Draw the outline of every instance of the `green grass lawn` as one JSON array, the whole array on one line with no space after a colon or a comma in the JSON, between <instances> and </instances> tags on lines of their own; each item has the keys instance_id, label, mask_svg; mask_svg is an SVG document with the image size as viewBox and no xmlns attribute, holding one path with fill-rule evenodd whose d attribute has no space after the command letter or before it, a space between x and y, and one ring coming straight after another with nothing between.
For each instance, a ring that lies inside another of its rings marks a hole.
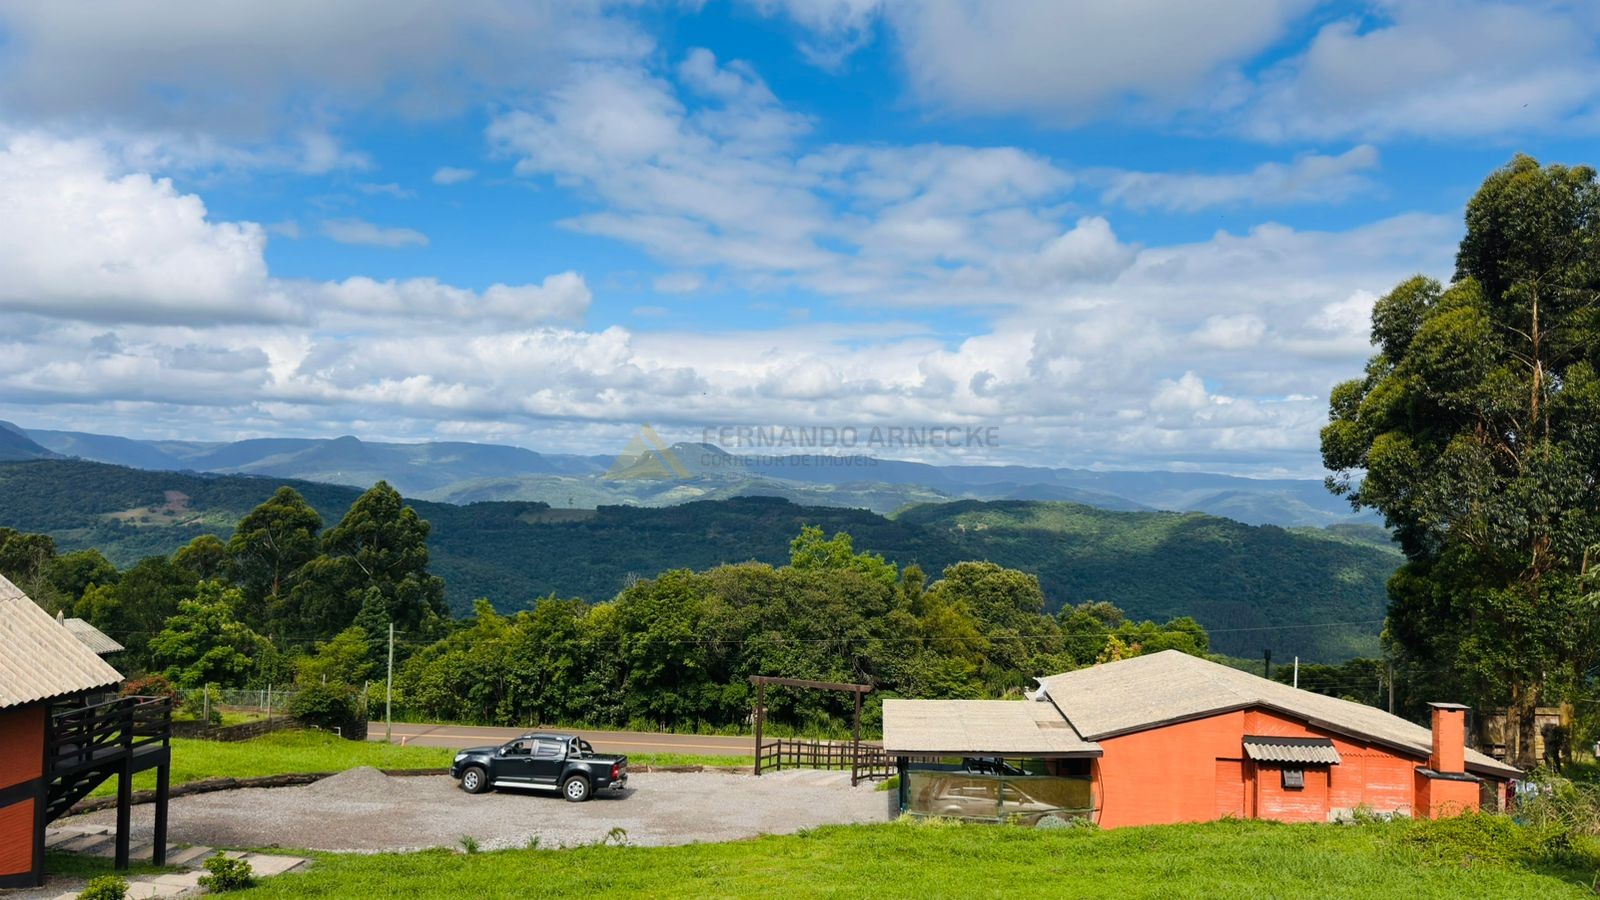
<instances>
[{"instance_id":1,"label":"green grass lawn","mask_svg":"<svg viewBox=\"0 0 1600 900\"><path fill-rule=\"evenodd\" d=\"M448 768L455 753L454 749L411 746L364 741L349 741L321 731L279 731L244 742L221 742L173 738L172 781L173 785L219 777L243 778L295 773L334 772L360 766L394 769ZM754 758L669 754L630 755L633 766L658 765L752 766ZM135 790L154 789L156 773L148 771L134 777ZM91 796L115 794L115 779L100 785Z\"/></svg>"},{"instance_id":2,"label":"green grass lawn","mask_svg":"<svg viewBox=\"0 0 1600 900\"><path fill-rule=\"evenodd\" d=\"M244 897L604 897L807 896L870 897L1039 896L1101 898L1240 897L1575 898L1594 895L1587 869L1481 861L1417 843L1416 834L1429 824L1400 822L1357 827L1225 821L1205 824L1096 831L1090 829L1046 831L999 826L895 823L883 825L826 827L800 834L726 843L660 848L598 846L561 850L518 850L466 855L444 851L367 855L319 855L312 872L272 879Z\"/></svg>"},{"instance_id":3,"label":"green grass lawn","mask_svg":"<svg viewBox=\"0 0 1600 900\"><path fill-rule=\"evenodd\" d=\"M220 742L174 738L171 780L175 784L220 777L242 778L294 773L333 772L360 766L394 769L448 767L454 754L451 749L391 745L378 742L348 741L325 732L305 731L279 731L244 742ZM134 789L154 789L155 771L147 771L135 776ZM97 788L94 796L115 793L115 781L111 780Z\"/></svg>"}]
</instances>

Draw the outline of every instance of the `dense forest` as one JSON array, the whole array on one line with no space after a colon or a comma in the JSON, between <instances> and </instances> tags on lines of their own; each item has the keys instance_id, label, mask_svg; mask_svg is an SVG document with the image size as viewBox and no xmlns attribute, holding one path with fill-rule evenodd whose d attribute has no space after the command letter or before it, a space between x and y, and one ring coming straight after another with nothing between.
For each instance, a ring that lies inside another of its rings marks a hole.
<instances>
[{"instance_id":1,"label":"dense forest","mask_svg":"<svg viewBox=\"0 0 1600 900\"><path fill-rule=\"evenodd\" d=\"M705 570L724 563L788 561L790 540L807 524L852 535L856 543L901 567L915 565L932 574L964 560L987 560L1037 576L1050 613L1087 602L1110 602L1136 618L1161 620L1190 614L1209 628L1220 651L1252 657L1269 648L1281 659L1297 655L1330 662L1375 653L1384 604L1383 583L1401 560L1376 528L1287 529L1251 526L1201 514L1108 511L1069 503L1026 501L970 501L914 507L894 517L844 508L800 507L779 498L752 497L657 508L553 509L542 503L492 502L465 506L409 501L430 524L430 571L443 579L446 605L459 616L484 597L503 614L525 609L535 598L552 595L608 601L632 581L672 569ZM150 556L170 554L201 534L230 539L235 523L285 482L262 478L145 471L79 461L45 460L0 465L0 526L50 535L63 551L94 548L123 568ZM325 522L341 517L360 494L350 488L306 482L288 482Z\"/></svg>"},{"instance_id":2,"label":"dense forest","mask_svg":"<svg viewBox=\"0 0 1600 900\"><path fill-rule=\"evenodd\" d=\"M199 692L211 687L297 686L291 711L314 722L340 723L359 713L356 698L390 651L386 632L394 625L399 666L395 685L402 710L431 719L510 723L573 721L652 728L741 726L749 709L748 676L760 674L872 683L876 688L867 723L873 724L883 696L980 697L1018 693L1042 674L1164 649L1206 654L1210 638L1193 618L1134 622L1109 603L1087 603L1051 615L1037 577L990 562L956 562L931 578L917 566L898 567L877 554L857 551L850 535L805 526L790 540L787 563L729 563L701 571L677 569L634 582L604 603L544 596L513 615L500 615L484 600L460 621L444 615L442 580L429 573L428 525L383 482L363 493L331 528L297 491L284 486L238 522L228 542L204 533L170 556L152 556L120 571L94 549L58 553L51 537L0 528L0 570L49 609L83 617L127 646L123 662L139 691ZM776 722L814 732L837 728L845 712L837 695L777 691L770 708Z\"/></svg>"}]
</instances>

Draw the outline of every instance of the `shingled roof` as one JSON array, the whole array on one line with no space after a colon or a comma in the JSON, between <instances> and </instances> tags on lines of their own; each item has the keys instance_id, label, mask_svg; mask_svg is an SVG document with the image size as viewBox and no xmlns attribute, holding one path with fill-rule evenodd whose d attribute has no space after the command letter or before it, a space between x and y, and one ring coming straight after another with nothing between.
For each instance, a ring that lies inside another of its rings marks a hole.
<instances>
[{"instance_id":1,"label":"shingled roof","mask_svg":"<svg viewBox=\"0 0 1600 900\"><path fill-rule=\"evenodd\" d=\"M1047 758L1100 756L1100 746L1084 740L1049 702L1040 701L887 699L883 701L883 740L885 751L891 755L1012 755Z\"/></svg>"},{"instance_id":2,"label":"shingled roof","mask_svg":"<svg viewBox=\"0 0 1600 900\"><path fill-rule=\"evenodd\" d=\"M1427 757L1431 750L1431 730L1370 706L1303 690L1174 650L1169 650L1038 679L1042 689L1083 738L1093 741L1244 708L1263 707L1305 720L1315 727ZM1467 770L1499 777L1519 777L1520 771L1469 748L1464 756Z\"/></svg>"},{"instance_id":3,"label":"shingled roof","mask_svg":"<svg viewBox=\"0 0 1600 900\"><path fill-rule=\"evenodd\" d=\"M7 708L110 686L122 682L122 676L6 578L0 575L0 709Z\"/></svg>"}]
</instances>

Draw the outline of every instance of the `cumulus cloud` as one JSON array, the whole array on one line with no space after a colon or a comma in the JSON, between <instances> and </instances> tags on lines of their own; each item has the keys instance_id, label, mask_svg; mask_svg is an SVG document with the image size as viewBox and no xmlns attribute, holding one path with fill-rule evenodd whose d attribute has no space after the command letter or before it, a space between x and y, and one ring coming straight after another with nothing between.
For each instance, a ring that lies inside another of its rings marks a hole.
<instances>
[{"instance_id":1,"label":"cumulus cloud","mask_svg":"<svg viewBox=\"0 0 1600 900\"><path fill-rule=\"evenodd\" d=\"M1600 11L1591 4L1558 2L1506 3L1490 0L1392 0L1378 5L1378 20L1372 24L1345 17L1322 26L1305 51L1267 72L1243 112L1243 131L1252 136L1270 139L1362 137L1368 139L1415 135L1431 137L1490 135L1513 128L1540 129L1586 120L1591 131L1600 98Z\"/></svg>"},{"instance_id":2,"label":"cumulus cloud","mask_svg":"<svg viewBox=\"0 0 1600 900\"><path fill-rule=\"evenodd\" d=\"M1360 145L1334 157L1312 153L1300 155L1290 164L1264 163L1243 174L1206 174L1171 172L1109 172L1101 176L1108 182L1101 199L1136 209L1152 208L1189 213L1214 206L1265 205L1339 202L1357 194L1376 190L1376 184L1360 173L1378 167L1379 151L1370 145Z\"/></svg>"},{"instance_id":3,"label":"cumulus cloud","mask_svg":"<svg viewBox=\"0 0 1600 900\"><path fill-rule=\"evenodd\" d=\"M446 166L437 169L432 176L432 180L435 184L448 186L463 183L474 178L477 173L471 169Z\"/></svg>"},{"instance_id":4,"label":"cumulus cloud","mask_svg":"<svg viewBox=\"0 0 1600 900\"><path fill-rule=\"evenodd\" d=\"M830 68L871 39L880 20L893 35L890 50L899 56L914 96L935 109L980 116L1022 114L1052 125L1073 125L1099 118L1162 122L1176 115L1207 131L1220 127L1266 141L1500 134L1512 129L1595 128L1600 121L1600 15L1594 4L1561 0L1381 0L1331 20L1308 18L1324 5L1312 0L1225 0L1203 4L1174 0L1111 4L1088 0L932 0L918 4L884 0L753 0L756 9L792 20L809 35L801 50ZM1296 27L1315 30L1309 42L1282 62L1261 62Z\"/></svg>"},{"instance_id":5,"label":"cumulus cloud","mask_svg":"<svg viewBox=\"0 0 1600 900\"><path fill-rule=\"evenodd\" d=\"M566 220L567 227L635 244L673 267L726 267L745 286L765 288L784 283L878 302L924 305L970 302L974 294L986 291L988 303L1012 303L1043 284L1108 278L1131 259L1132 250L1118 241L1106 221L1060 222L1058 207L1075 182L1069 174L1041 156L1010 147L835 145L804 149L811 121L786 109L750 67L695 49L676 66L686 91L640 67L595 67L553 91L536 105L501 115L488 129L491 143L516 159L516 173L578 189L599 207Z\"/></svg>"},{"instance_id":6,"label":"cumulus cloud","mask_svg":"<svg viewBox=\"0 0 1600 900\"><path fill-rule=\"evenodd\" d=\"M200 123L208 133L258 134L311 113L380 106L410 117L452 115L485 91L537 87L574 54L630 56L646 51L651 43L630 25L605 16L602 4L473 0L444 4L415 0L352 0L334 4L304 0L251 0L201 8L180 0L153 0L134 7L122 3L47 4L0 2L0 26L8 35L9 66L0 88L0 105L20 115L54 118L85 116L149 127L183 127ZM306 84L317 86L317 99L311 111L301 105Z\"/></svg>"},{"instance_id":7,"label":"cumulus cloud","mask_svg":"<svg viewBox=\"0 0 1600 900\"><path fill-rule=\"evenodd\" d=\"M1075 260L1084 246L1115 245L1121 262L1110 270L1069 272L955 341L917 319L790 323L782 327L726 332L584 328L590 290L576 272L552 275L537 284L468 290L431 279L288 281L266 274L253 228L207 221L201 201L144 176L117 174L93 148L34 139L26 151L29 193L19 194L15 141L5 156L8 208L27 208L42 197L71 195L82 231L126 205L177 229L149 246L77 241L70 267L96 279L43 314L8 302L0 310L0 413L30 424L84 427L95 414L135 417L145 430L194 437L197 419L211 437L280 433L357 433L376 438L459 436L593 452L626 443L626 423L650 421L670 437L692 439L707 423L935 423L996 425L1005 436L1004 459L1067 464L1188 464L1213 468L1316 467L1311 453L1329 385L1358 370L1367 352L1364 318L1374 295L1414 271L1448 272L1456 223L1444 217L1403 216L1343 232L1305 232L1271 224L1188 244L1131 248L1115 240L1109 221L1090 216L1025 243L1078 248L1038 259ZM167 283L151 286L152 260L186 259L179 246L191 241L195 259L210 260L235 237L245 239L245 278L229 288L232 303L250 309L275 296L288 306L276 321L234 321L208 312L174 316ZM863 208L876 211L897 200L960 209L987 184L1026 195L1048 187L1027 177L996 182L985 164L949 183L952 158L923 152L924 165L888 179L853 180L874 187ZM857 156L851 166L818 166L831 179L869 165ZM154 230L143 221L125 230L147 240ZM84 297L119 297L117 304L87 305Z\"/></svg>"},{"instance_id":8,"label":"cumulus cloud","mask_svg":"<svg viewBox=\"0 0 1600 900\"><path fill-rule=\"evenodd\" d=\"M391 248L427 246L428 237L417 230L401 227L383 227L358 218L327 220L321 223L320 232L330 239L343 244Z\"/></svg>"},{"instance_id":9,"label":"cumulus cloud","mask_svg":"<svg viewBox=\"0 0 1600 900\"><path fill-rule=\"evenodd\" d=\"M580 320L591 300L582 276L566 271L533 285L496 285L474 292L427 279L377 281L357 278L331 284L272 278L265 261L266 229L254 223L212 221L200 196L179 192L169 180L121 170L115 157L96 142L25 133L0 144L0 206L9 212L0 219L0 311L65 320L130 323L187 323L190 328L221 327L236 322L290 323L313 327L320 317L344 312L374 316L359 327L391 327L393 322L418 319L516 321L524 324ZM393 246L426 242L417 232L376 228L360 221L323 223L341 238ZM299 233L279 223L277 233Z\"/></svg>"},{"instance_id":10,"label":"cumulus cloud","mask_svg":"<svg viewBox=\"0 0 1600 900\"><path fill-rule=\"evenodd\" d=\"M881 14L895 35L895 45L914 92L930 105L959 112L983 115L1028 114L1058 124L1074 124L1112 111L1130 98L1164 108L1184 106L1225 73L1269 47L1315 0L1220 0L1203 4L1179 0L1109 4L1095 0L933 0L925 3L764 1L758 7L784 13L844 54L861 44L873 14Z\"/></svg>"},{"instance_id":11,"label":"cumulus cloud","mask_svg":"<svg viewBox=\"0 0 1600 900\"><path fill-rule=\"evenodd\" d=\"M179 193L169 181L140 173L114 173L109 156L94 143L25 135L0 146L0 250L0 308L48 315L110 320L126 317L154 320L202 316L225 320L285 319L298 315L296 303L271 283L263 260L266 233L257 224L211 222L200 197Z\"/></svg>"}]
</instances>

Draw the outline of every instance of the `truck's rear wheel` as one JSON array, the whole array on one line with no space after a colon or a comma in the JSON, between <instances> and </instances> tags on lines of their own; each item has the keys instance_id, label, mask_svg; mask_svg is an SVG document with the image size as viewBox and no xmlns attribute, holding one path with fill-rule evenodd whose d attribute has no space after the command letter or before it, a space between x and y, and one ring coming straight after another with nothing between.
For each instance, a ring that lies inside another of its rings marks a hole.
<instances>
[{"instance_id":1,"label":"truck's rear wheel","mask_svg":"<svg viewBox=\"0 0 1600 900\"><path fill-rule=\"evenodd\" d=\"M489 785L486 772L483 768L476 766L471 766L464 771L461 778L461 787L469 793L478 794L488 789Z\"/></svg>"},{"instance_id":2,"label":"truck's rear wheel","mask_svg":"<svg viewBox=\"0 0 1600 900\"><path fill-rule=\"evenodd\" d=\"M570 802L583 802L589 799L591 791L590 785L587 779L581 776L572 776L565 781L562 788L563 796Z\"/></svg>"}]
</instances>

